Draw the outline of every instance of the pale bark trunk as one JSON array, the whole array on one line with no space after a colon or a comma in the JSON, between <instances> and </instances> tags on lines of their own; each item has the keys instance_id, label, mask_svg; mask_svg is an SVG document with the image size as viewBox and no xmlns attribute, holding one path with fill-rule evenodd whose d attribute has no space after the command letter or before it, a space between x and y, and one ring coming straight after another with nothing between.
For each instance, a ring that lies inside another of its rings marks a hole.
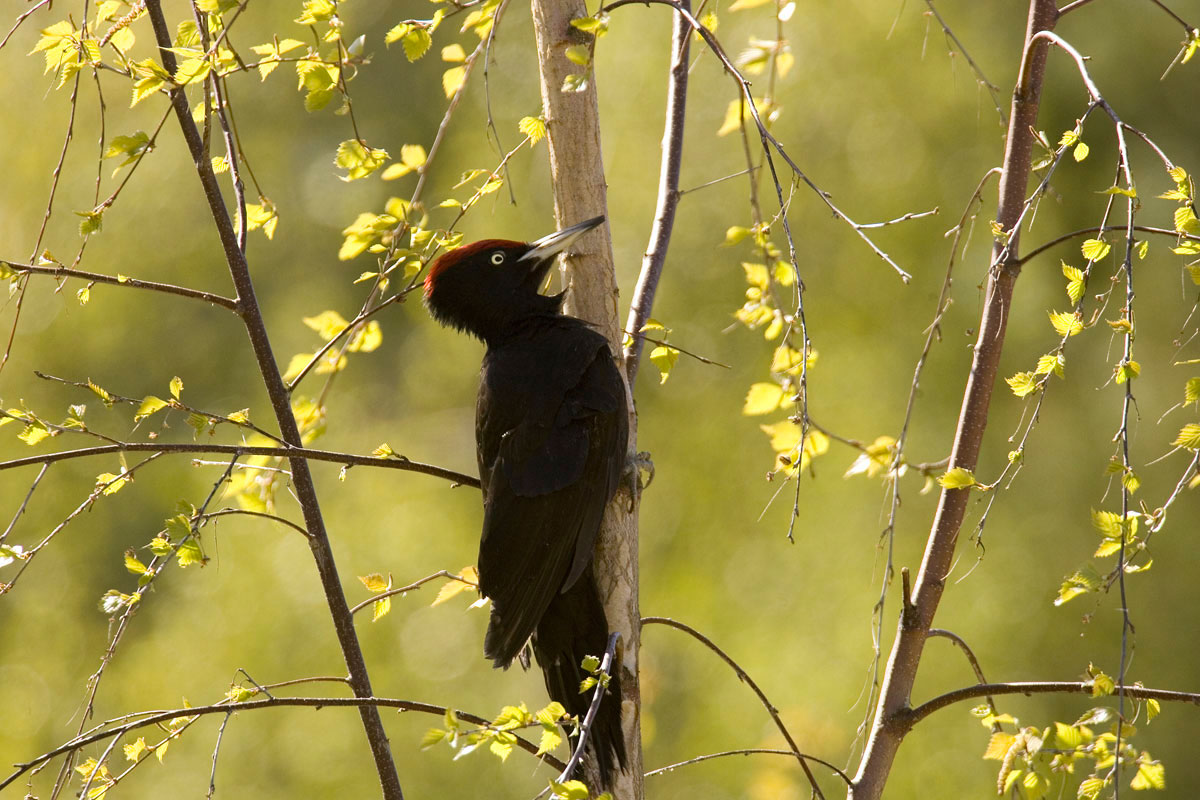
<instances>
[{"instance_id":1,"label":"pale bark trunk","mask_svg":"<svg viewBox=\"0 0 1200 800\"><path fill-rule=\"evenodd\" d=\"M533 0L532 8L546 120L557 225L563 227L607 212L606 183L600 144L600 128L594 79L586 92L561 92L564 77L584 70L564 57L567 45L586 44L589 37L570 26L570 19L588 16L583 0ZM638 800L643 796L638 667L640 616L638 601L638 544L637 509L625 492L619 492L605 514L596 554L595 571L611 629L621 632L620 676L623 699L622 716L629 764L614 790L615 800ZM568 312L593 324L608 337L614 353L621 354L621 335L618 319L618 298L609 227L607 223L581 241L567 258ZM636 418L630 402L630 450L636 441Z\"/></svg>"}]
</instances>

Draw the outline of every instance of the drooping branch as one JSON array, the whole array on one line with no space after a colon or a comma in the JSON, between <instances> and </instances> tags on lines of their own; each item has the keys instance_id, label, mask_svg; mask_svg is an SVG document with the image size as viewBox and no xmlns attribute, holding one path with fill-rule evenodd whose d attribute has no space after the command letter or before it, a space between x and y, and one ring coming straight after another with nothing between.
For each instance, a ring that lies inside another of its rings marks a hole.
<instances>
[{"instance_id":1,"label":"drooping branch","mask_svg":"<svg viewBox=\"0 0 1200 800\"><path fill-rule=\"evenodd\" d=\"M227 266L236 291L237 310L244 324L283 439L294 447L302 446L300 432L291 408L288 393L272 350L264 319L257 301L248 263L229 215L215 174L192 116L183 86L176 85L170 92L171 102L203 189L213 223L219 236ZM362 698L373 694L365 661L337 570L308 463L303 458L292 461L293 485L310 535L308 539L355 695ZM385 730L377 707L364 705L359 709L384 796L388 800L402 800L403 794ZM164 67L173 76L177 68L171 37L159 0L146 0L146 10L150 17Z\"/></svg>"},{"instance_id":2,"label":"drooping branch","mask_svg":"<svg viewBox=\"0 0 1200 800\"><path fill-rule=\"evenodd\" d=\"M770 716L802 768L815 795L820 798L824 798L816 779L806 761L806 757L799 749L794 739L776 709L758 685L740 665L706 636L693 628L674 619L663 617L646 617L641 620L642 625L659 624L674 628L687 634L707 647L733 669L738 678L754 692Z\"/></svg>"}]
</instances>

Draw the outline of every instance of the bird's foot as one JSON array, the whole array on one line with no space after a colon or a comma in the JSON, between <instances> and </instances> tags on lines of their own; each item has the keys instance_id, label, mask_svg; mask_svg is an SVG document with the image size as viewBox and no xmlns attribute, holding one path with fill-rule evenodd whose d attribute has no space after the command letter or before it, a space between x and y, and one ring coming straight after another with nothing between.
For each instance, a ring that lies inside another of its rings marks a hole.
<instances>
[{"instance_id":1,"label":"bird's foot","mask_svg":"<svg viewBox=\"0 0 1200 800\"><path fill-rule=\"evenodd\" d=\"M655 473L654 465L648 451L641 451L630 457L626 464L624 477L627 482L627 489L630 497L629 512L632 513L640 497L641 492L652 483Z\"/></svg>"}]
</instances>

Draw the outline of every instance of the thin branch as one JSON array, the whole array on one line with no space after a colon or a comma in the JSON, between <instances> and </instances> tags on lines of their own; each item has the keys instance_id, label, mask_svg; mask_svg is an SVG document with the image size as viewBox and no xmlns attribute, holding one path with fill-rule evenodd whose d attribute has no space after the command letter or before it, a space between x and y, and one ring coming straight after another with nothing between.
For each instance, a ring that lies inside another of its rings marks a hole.
<instances>
[{"instance_id":1,"label":"thin branch","mask_svg":"<svg viewBox=\"0 0 1200 800\"><path fill-rule=\"evenodd\" d=\"M606 694L606 687L602 681L597 680L595 686L591 702L579 729L578 741L567 763L558 776L558 782L563 783L570 780L581 761L592 727L596 715L603 699ZM616 648L620 638L620 631L615 631L610 634L607 647L599 668L600 672L610 675L615 655Z\"/></svg>"},{"instance_id":2,"label":"thin branch","mask_svg":"<svg viewBox=\"0 0 1200 800\"><path fill-rule=\"evenodd\" d=\"M0 50L4 47L12 36L25 21L29 17L44 6L47 6L53 0L40 0L37 4L26 11L19 15L12 27L0 42Z\"/></svg>"},{"instance_id":3,"label":"thin branch","mask_svg":"<svg viewBox=\"0 0 1200 800\"><path fill-rule=\"evenodd\" d=\"M10 522L2 534L0 534L0 543L4 542L14 529L19 519L25 511L33 495L49 468L50 464L43 464L42 468L33 481L23 501L14 514Z\"/></svg>"},{"instance_id":4,"label":"thin branch","mask_svg":"<svg viewBox=\"0 0 1200 800\"><path fill-rule=\"evenodd\" d=\"M685 125L689 53L691 32L682 13L673 15L671 47L672 58L668 85L657 203L649 241L631 303L626 331L639 332L650 318L655 297L664 267L680 196L679 183ZM634 386L644 343L642 339L634 336L627 341L623 354L628 385ZM681 11L690 12L690 0L678 0Z\"/></svg>"},{"instance_id":5,"label":"thin branch","mask_svg":"<svg viewBox=\"0 0 1200 800\"><path fill-rule=\"evenodd\" d=\"M937 10L932 0L925 0L926 5L941 27L944 34L964 56L980 83L986 88L992 100L994 106L1000 118L1001 125L1006 124L1005 114L997 94L999 89L984 74L981 67L977 64Z\"/></svg>"},{"instance_id":6,"label":"thin branch","mask_svg":"<svg viewBox=\"0 0 1200 800\"><path fill-rule=\"evenodd\" d=\"M732 668L739 679L750 687L769 714L803 769L815 794L823 800L824 796L806 760L806 756L801 752L780 716L778 711L759 687L740 665L707 637L688 625L667 617L642 617L641 622L642 626L649 624L659 624L674 628L688 634L706 646Z\"/></svg>"},{"instance_id":7,"label":"thin branch","mask_svg":"<svg viewBox=\"0 0 1200 800\"><path fill-rule=\"evenodd\" d=\"M239 313L247 332L265 389L271 401L281 437L292 446L301 446L302 438L271 345L264 319L257 300L249 266L233 226L211 162L205 157L204 146L194 122L183 86L174 86L170 92L170 99L204 193L212 220L220 239L228 271L235 287ZM354 693L360 698L373 696L369 674L342 585L321 511L313 478L306 459L291 460L295 494L302 509L310 547ZM378 708L363 705L359 710L385 800L402 800L403 794L398 774ZM173 76L177 68L170 29L165 19L160 0L146 0L147 13L150 17L164 68ZM229 33L227 25L221 35Z\"/></svg>"},{"instance_id":8,"label":"thin branch","mask_svg":"<svg viewBox=\"0 0 1200 800\"><path fill-rule=\"evenodd\" d=\"M882 260L894 269L906 284L911 280L911 275L904 270L884 251L877 246L864 231L863 226L852 219L831 200L830 195L817 186L787 153L782 144L767 129L761 118L753 96L750 82L741 74L711 31L700 22L676 0L617 0L602 7L604 12L609 13L622 6L634 3L665 5L674 9L706 43L710 49L738 84L748 110L753 118L764 146L764 150L776 184L777 191L782 197L782 189L775 172L769 150L777 152L794 174L812 190L837 218L847 223L860 239ZM787 227L787 219L785 214L781 221ZM781 196L781 208L787 207Z\"/></svg>"},{"instance_id":9,"label":"thin branch","mask_svg":"<svg viewBox=\"0 0 1200 800\"><path fill-rule=\"evenodd\" d=\"M975 685L948 692L932 699L906 712L902 718L905 727L910 728L934 712L959 702L988 696L1050 694L1084 694L1093 695L1094 682L1043 681L1039 682L1018 682ZM1163 701L1189 703L1200 707L1200 693L1174 691L1148 688L1136 685L1121 685L1117 686L1126 696L1137 699L1153 699Z\"/></svg>"},{"instance_id":10,"label":"thin branch","mask_svg":"<svg viewBox=\"0 0 1200 800\"><path fill-rule=\"evenodd\" d=\"M432 581L441 578L459 582L478 589L478 584L445 570L439 571L416 581L406 586L389 590L375 595L351 608L351 613L355 614L378 601L383 599L415 590Z\"/></svg>"},{"instance_id":11,"label":"thin branch","mask_svg":"<svg viewBox=\"0 0 1200 800\"><path fill-rule=\"evenodd\" d=\"M794 757L794 753L790 750L759 748L749 748L743 749L731 750L708 754L692 758L647 772L644 777L650 777L672 772L679 768L718 758L737 755L749 755L762 754L779 755ZM837 775L849 786L851 782L849 777L843 771L833 764L810 754L804 754L804 758L825 766Z\"/></svg>"},{"instance_id":12,"label":"thin branch","mask_svg":"<svg viewBox=\"0 0 1200 800\"><path fill-rule=\"evenodd\" d=\"M15 764L15 771L0 781L1 791L24 773L62 754L76 751L95 743L122 736L137 729L159 725L174 719L274 708L295 707L307 707L319 710L330 707L352 707L393 708L403 711L413 711L441 716L451 709L457 718L490 729L491 721L476 714L432 704L385 697L344 698L294 697L290 698L272 698L232 703L224 702L209 705L174 709L150 713L140 719L111 728L79 736L27 762ZM539 754L537 745L514 734L515 744L559 772L565 765L562 761L546 753Z\"/></svg>"},{"instance_id":13,"label":"thin branch","mask_svg":"<svg viewBox=\"0 0 1200 800\"><path fill-rule=\"evenodd\" d=\"M47 464L70 459L127 452L150 452L164 454L217 454L270 456L292 460L294 465L309 460L343 464L350 466L367 466L416 472L451 481L455 484L480 488L479 480L472 476L402 457L386 458L287 446L277 447L188 443L174 444L155 442L124 442L114 445L106 445L32 456L0 462L0 471L38 464Z\"/></svg>"},{"instance_id":14,"label":"thin branch","mask_svg":"<svg viewBox=\"0 0 1200 800\"><path fill-rule=\"evenodd\" d=\"M224 516L235 515L251 516L266 519L292 528L307 538L309 533L301 526L281 516L247 509L225 508L209 513L201 514L199 519L205 522Z\"/></svg>"},{"instance_id":15,"label":"thin branch","mask_svg":"<svg viewBox=\"0 0 1200 800\"><path fill-rule=\"evenodd\" d=\"M1015 263L1023 265L1047 250L1063 242L1083 235L1100 233L1115 230L1127 230L1128 225L1102 225L1073 231L1056 237L1032 250L1015 260ZM1174 238L1200 241L1200 235L1188 234L1162 228L1147 226L1136 225L1132 227L1134 231L1167 236Z\"/></svg>"}]
</instances>

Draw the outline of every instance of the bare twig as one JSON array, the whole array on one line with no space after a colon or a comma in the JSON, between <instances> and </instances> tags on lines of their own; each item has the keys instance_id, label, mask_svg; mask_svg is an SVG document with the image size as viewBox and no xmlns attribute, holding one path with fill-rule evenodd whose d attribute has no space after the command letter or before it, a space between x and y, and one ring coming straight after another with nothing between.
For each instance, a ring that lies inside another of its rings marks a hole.
<instances>
[{"instance_id":1,"label":"bare twig","mask_svg":"<svg viewBox=\"0 0 1200 800\"><path fill-rule=\"evenodd\" d=\"M739 755L754 755L758 754L781 755L791 757L796 756L791 750L759 748L740 749L724 751L695 757L647 772L644 777L650 777L672 772L679 768L718 758ZM840 769L836 765L810 754L804 754L804 758L825 766L841 778L846 784L850 786L850 778Z\"/></svg>"},{"instance_id":2,"label":"bare twig","mask_svg":"<svg viewBox=\"0 0 1200 800\"><path fill-rule=\"evenodd\" d=\"M6 267L16 272L32 275L44 275L59 279L76 278L95 283L100 283L154 291L201 300L231 310L236 310L236 301L232 299L215 293L119 275L115 276L93 272L56 266L44 266L0 260L0 266Z\"/></svg>"},{"instance_id":3,"label":"bare twig","mask_svg":"<svg viewBox=\"0 0 1200 800\"><path fill-rule=\"evenodd\" d=\"M824 797L803 753L799 749L777 710L759 687L743 668L705 635L685 624L670 618L662 617L644 617L641 621L642 625L659 624L674 628L689 635L706 646L732 668L739 679L746 684L755 693L789 746L793 755L797 758L816 796L822 798Z\"/></svg>"},{"instance_id":4,"label":"bare twig","mask_svg":"<svg viewBox=\"0 0 1200 800\"><path fill-rule=\"evenodd\" d=\"M0 471L37 464L48 463L78 458L126 452L150 452L164 454L178 454L195 453L272 456L292 460L293 464L306 460L312 460L356 466L367 466L416 472L446 479L457 485L479 487L478 478L405 458L386 458L287 446L277 447L207 444L173 444L154 442L124 442L113 445L106 445L32 456L0 462Z\"/></svg>"}]
</instances>

